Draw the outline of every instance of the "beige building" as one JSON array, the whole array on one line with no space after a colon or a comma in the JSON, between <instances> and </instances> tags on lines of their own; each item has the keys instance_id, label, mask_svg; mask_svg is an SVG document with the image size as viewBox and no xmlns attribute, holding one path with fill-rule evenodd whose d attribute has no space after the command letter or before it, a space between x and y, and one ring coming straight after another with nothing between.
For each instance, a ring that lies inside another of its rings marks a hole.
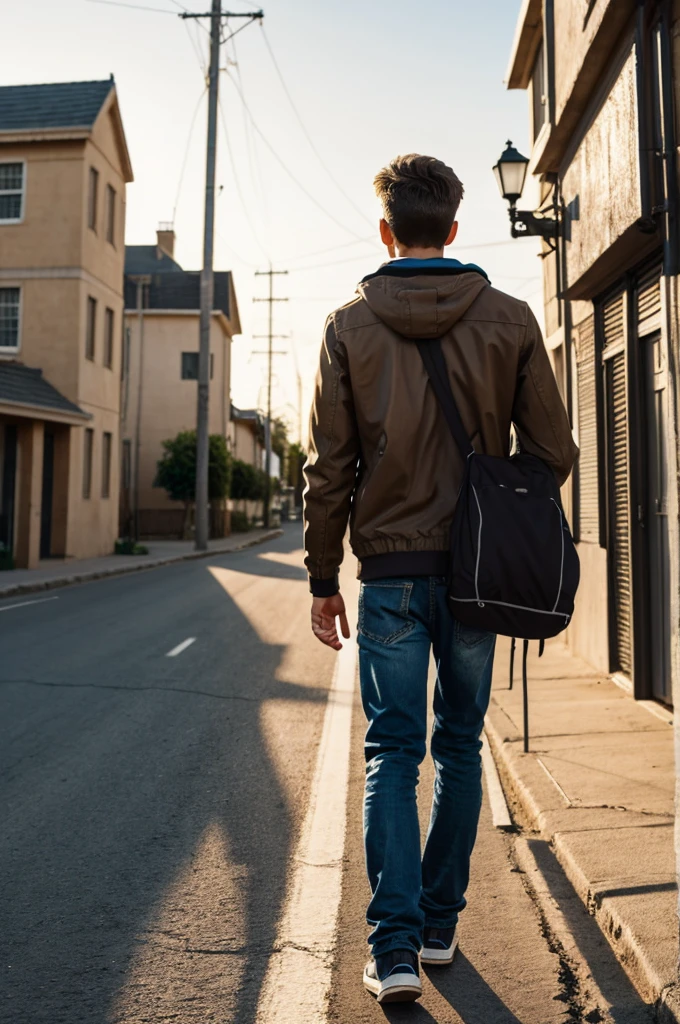
<instances>
[{"instance_id":1,"label":"beige building","mask_svg":"<svg viewBox=\"0 0 680 1024\"><path fill-rule=\"evenodd\" d=\"M35 566L41 556L94 556L112 552L118 528L118 467L125 205L125 187L133 178L113 80L0 88L0 546L12 552L17 566Z\"/></svg>"},{"instance_id":2,"label":"beige building","mask_svg":"<svg viewBox=\"0 0 680 1024\"><path fill-rule=\"evenodd\" d=\"M123 376L121 418L122 431L121 533L143 537L181 536L185 514L181 503L171 501L164 490L154 486L158 462L163 453L162 442L196 426L200 293L200 272L186 271L174 260L174 231L168 226L159 228L156 245L125 247L125 367ZM231 273L217 271L214 276L214 308L211 323L211 361L209 407L209 433L228 437L230 413L231 340L241 329ZM224 527L219 516L213 515L211 533L220 535Z\"/></svg>"},{"instance_id":3,"label":"beige building","mask_svg":"<svg viewBox=\"0 0 680 1024\"><path fill-rule=\"evenodd\" d=\"M680 567L678 526L676 390L679 349L678 304L678 141L680 1L593 0L580 3L554 0L524 0L508 72L508 87L528 90L532 141L529 170L540 181L545 214L558 220L557 238L544 243L544 285L547 338L582 453L567 496L582 567L582 584L569 640L573 649L601 671L610 673L637 698L653 698L670 705L674 688L680 684L678 646Z\"/></svg>"}]
</instances>

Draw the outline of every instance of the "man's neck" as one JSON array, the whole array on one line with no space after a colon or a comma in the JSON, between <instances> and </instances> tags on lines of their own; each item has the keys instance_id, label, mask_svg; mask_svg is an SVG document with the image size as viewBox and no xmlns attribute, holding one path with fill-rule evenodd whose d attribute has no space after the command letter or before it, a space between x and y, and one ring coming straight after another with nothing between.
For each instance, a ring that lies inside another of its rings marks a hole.
<instances>
[{"instance_id":1,"label":"man's neck","mask_svg":"<svg viewBox=\"0 0 680 1024\"><path fill-rule=\"evenodd\" d=\"M398 247L396 254L399 258L425 259L442 258L444 255L444 248L422 248L414 247L410 248L404 247Z\"/></svg>"}]
</instances>

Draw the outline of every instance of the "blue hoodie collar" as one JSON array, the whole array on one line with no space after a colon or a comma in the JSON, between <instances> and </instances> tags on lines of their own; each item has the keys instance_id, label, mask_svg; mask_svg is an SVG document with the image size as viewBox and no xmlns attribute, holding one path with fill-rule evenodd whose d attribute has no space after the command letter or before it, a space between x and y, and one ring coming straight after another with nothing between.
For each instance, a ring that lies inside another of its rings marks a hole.
<instances>
[{"instance_id":1,"label":"blue hoodie collar","mask_svg":"<svg viewBox=\"0 0 680 1024\"><path fill-rule=\"evenodd\" d=\"M488 276L482 268L473 263L464 264L456 259L438 257L421 259L408 257L400 257L392 260L382 265L377 272L366 276L363 280L376 276L393 268L402 271L414 270L419 271L433 270L438 272L447 271L456 274L467 272L472 272L480 274L488 281Z\"/></svg>"}]
</instances>

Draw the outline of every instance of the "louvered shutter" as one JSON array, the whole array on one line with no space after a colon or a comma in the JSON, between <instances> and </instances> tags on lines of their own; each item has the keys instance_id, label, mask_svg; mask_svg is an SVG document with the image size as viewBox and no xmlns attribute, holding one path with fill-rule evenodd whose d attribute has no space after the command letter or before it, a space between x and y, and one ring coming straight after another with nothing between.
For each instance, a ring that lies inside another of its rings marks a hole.
<instances>
[{"instance_id":1,"label":"louvered shutter","mask_svg":"<svg viewBox=\"0 0 680 1024\"><path fill-rule=\"evenodd\" d=\"M599 539L599 484L596 387L595 340L594 314L578 326L577 364L579 456L579 539L596 543Z\"/></svg>"},{"instance_id":2,"label":"louvered shutter","mask_svg":"<svg viewBox=\"0 0 680 1024\"><path fill-rule=\"evenodd\" d=\"M622 293L606 305L603 311L603 356L605 360L605 390L608 448L610 524L608 543L612 600L612 647L617 669L632 676L632 592L630 518L627 388L624 318L624 297Z\"/></svg>"},{"instance_id":3,"label":"louvered shutter","mask_svg":"<svg viewBox=\"0 0 680 1024\"><path fill-rule=\"evenodd\" d=\"M639 277L636 288L637 296L637 313L638 335L643 336L661 329L661 291L660 282L662 270L662 263L656 263L650 267Z\"/></svg>"}]
</instances>

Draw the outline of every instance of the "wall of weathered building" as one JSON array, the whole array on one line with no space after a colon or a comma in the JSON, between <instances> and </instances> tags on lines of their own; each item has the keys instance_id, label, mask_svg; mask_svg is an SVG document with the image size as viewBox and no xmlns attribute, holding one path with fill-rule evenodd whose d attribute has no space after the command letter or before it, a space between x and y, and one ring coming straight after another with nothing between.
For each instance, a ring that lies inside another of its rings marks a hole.
<instances>
[{"instance_id":1,"label":"wall of weathered building","mask_svg":"<svg viewBox=\"0 0 680 1024\"><path fill-rule=\"evenodd\" d=\"M568 281L571 286L630 228L641 215L635 71L635 52L630 50L607 96L573 156L562 170L562 184L564 202L571 212L567 245Z\"/></svg>"}]
</instances>

